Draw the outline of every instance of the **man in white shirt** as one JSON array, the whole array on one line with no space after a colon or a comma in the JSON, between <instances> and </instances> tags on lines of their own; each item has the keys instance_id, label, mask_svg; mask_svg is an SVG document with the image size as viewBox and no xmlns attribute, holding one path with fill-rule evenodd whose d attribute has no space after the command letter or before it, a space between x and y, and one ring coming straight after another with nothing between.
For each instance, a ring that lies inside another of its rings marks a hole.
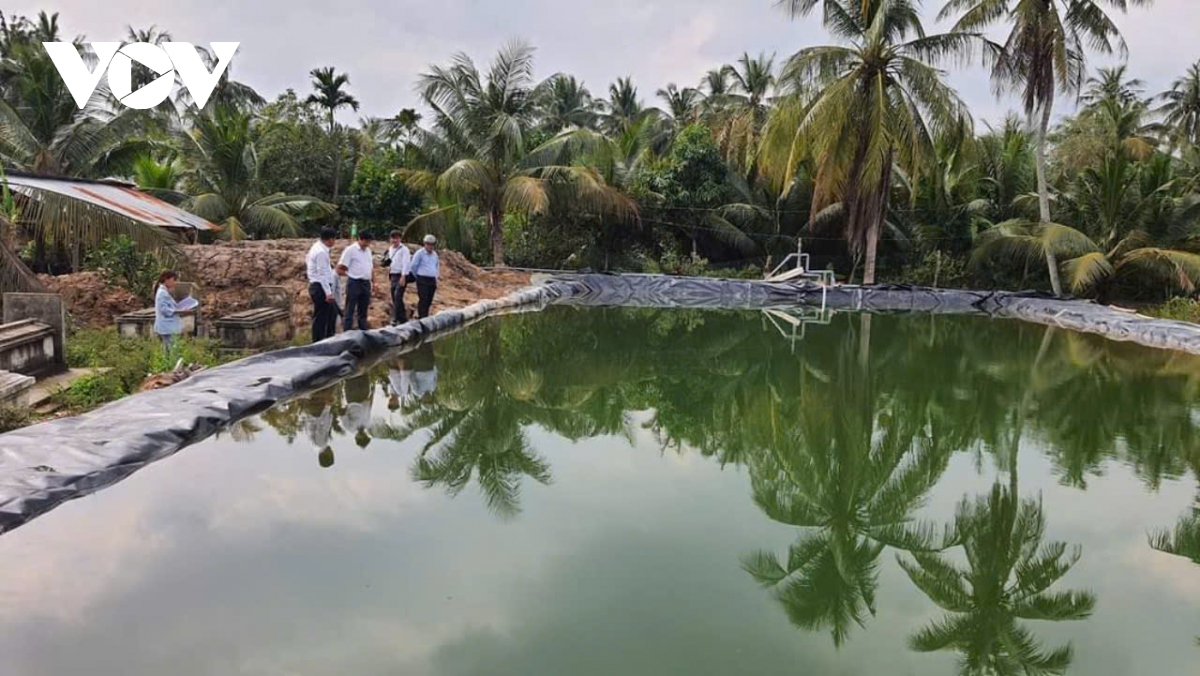
<instances>
[{"instance_id":1,"label":"man in white shirt","mask_svg":"<svg viewBox=\"0 0 1200 676\"><path fill-rule=\"evenodd\" d=\"M373 269L373 256L370 246L374 236L368 231L363 231L358 234L357 241L346 248L340 257L339 264L346 266L348 279L346 289L346 304L344 310L344 330L351 331L357 318L358 329L368 330L367 316L371 295L371 285Z\"/></svg>"},{"instance_id":2,"label":"man in white shirt","mask_svg":"<svg viewBox=\"0 0 1200 676\"><path fill-rule=\"evenodd\" d=\"M391 245L385 257L384 262L389 268L389 277L391 294L393 306L392 319L393 326L407 322L407 314L403 299L407 283L406 278L410 271L412 255L408 248L402 241L402 232L393 230L390 235Z\"/></svg>"},{"instance_id":3,"label":"man in white shirt","mask_svg":"<svg viewBox=\"0 0 1200 676\"><path fill-rule=\"evenodd\" d=\"M306 257L307 277L309 284L309 294L313 304L312 333L312 343L333 336L336 331L337 311L334 292L334 274L331 263L330 250L336 239L337 231L331 228L323 228L320 234L320 239L312 245Z\"/></svg>"}]
</instances>

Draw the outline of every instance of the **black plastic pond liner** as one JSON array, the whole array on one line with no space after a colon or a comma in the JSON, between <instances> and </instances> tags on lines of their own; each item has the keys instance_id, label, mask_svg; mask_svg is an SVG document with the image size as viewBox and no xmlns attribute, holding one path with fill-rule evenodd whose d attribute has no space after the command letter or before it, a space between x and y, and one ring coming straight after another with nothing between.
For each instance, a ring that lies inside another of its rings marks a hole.
<instances>
[{"instance_id":1,"label":"black plastic pond liner","mask_svg":"<svg viewBox=\"0 0 1200 676\"><path fill-rule=\"evenodd\" d=\"M1099 334L1111 339L1200 355L1200 326L1191 323L1150 318L1087 301L1060 299L1042 293L945 290L905 286L883 285L867 287L845 285L824 289L812 282L779 283L701 278L678 278L647 275L617 275L591 274L552 277L548 281L557 291L556 303L578 305L707 308L755 308L821 304L823 292L826 305L832 309L875 312L916 312L940 314L972 314L1018 319L1082 332Z\"/></svg>"},{"instance_id":2,"label":"black plastic pond liner","mask_svg":"<svg viewBox=\"0 0 1200 676\"><path fill-rule=\"evenodd\" d=\"M82 415L50 421L0 435L0 533L6 532L67 501L109 486L149 464L208 437L220 428L267 409L279 401L325 387L356 372L374 357L418 346L425 340L488 316L529 306L542 307L555 292L551 285L523 290L501 299L482 301L462 309L443 311L429 318L379 330L348 332L312 345L267 352L201 372L172 387L136 394Z\"/></svg>"},{"instance_id":3,"label":"black plastic pond liner","mask_svg":"<svg viewBox=\"0 0 1200 676\"><path fill-rule=\"evenodd\" d=\"M0 534L18 526L64 502L97 491L237 421L260 412L277 403L326 386L348 376L385 354L417 347L422 341L491 315L555 303L582 305L713 308L757 308L821 304L823 290L812 283L783 283L635 275L580 274L549 277L541 285L397 327L346 333L313 345L268 352L202 372L172 387L131 396L86 414L44 423L0 435ZM1146 318L1088 302L1055 299L1040 294L943 290L896 286L842 286L825 289L825 303L835 309L878 312L911 311L930 313L980 314L1016 318L1158 347L1200 354L1200 327L1186 323Z\"/></svg>"}]
</instances>

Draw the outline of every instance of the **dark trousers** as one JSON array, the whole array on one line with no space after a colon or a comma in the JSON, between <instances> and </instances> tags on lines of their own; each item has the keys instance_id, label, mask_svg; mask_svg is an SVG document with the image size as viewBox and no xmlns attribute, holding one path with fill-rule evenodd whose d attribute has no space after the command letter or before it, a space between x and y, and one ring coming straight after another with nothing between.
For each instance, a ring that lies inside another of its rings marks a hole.
<instances>
[{"instance_id":1,"label":"dark trousers","mask_svg":"<svg viewBox=\"0 0 1200 676\"><path fill-rule=\"evenodd\" d=\"M321 284L317 283L309 283L309 294L313 304L312 333L312 341L317 342L334 335L336 331L337 309L334 303L328 302L327 296Z\"/></svg>"},{"instance_id":2,"label":"dark trousers","mask_svg":"<svg viewBox=\"0 0 1200 676\"><path fill-rule=\"evenodd\" d=\"M417 308L419 317L424 318L429 316L429 312L433 301L437 286L437 277L417 276L416 279L418 298L418 304Z\"/></svg>"},{"instance_id":3,"label":"dark trousers","mask_svg":"<svg viewBox=\"0 0 1200 676\"><path fill-rule=\"evenodd\" d=\"M398 274L390 274L391 294L393 306L392 321L397 324L407 322L407 312L404 303L404 294L406 289L404 275Z\"/></svg>"},{"instance_id":4,"label":"dark trousers","mask_svg":"<svg viewBox=\"0 0 1200 676\"><path fill-rule=\"evenodd\" d=\"M348 331L354 328L355 319L357 318L358 328L362 330L368 330L367 314L371 296L371 282L367 280L350 278L347 284L344 329Z\"/></svg>"}]
</instances>

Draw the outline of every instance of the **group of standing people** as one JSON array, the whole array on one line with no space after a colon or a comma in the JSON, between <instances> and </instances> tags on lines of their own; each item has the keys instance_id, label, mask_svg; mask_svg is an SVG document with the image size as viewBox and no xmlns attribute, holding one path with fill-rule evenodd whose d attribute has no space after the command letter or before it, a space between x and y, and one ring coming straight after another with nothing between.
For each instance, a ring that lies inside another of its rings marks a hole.
<instances>
[{"instance_id":1,"label":"group of standing people","mask_svg":"<svg viewBox=\"0 0 1200 676\"><path fill-rule=\"evenodd\" d=\"M338 315L343 315L343 330L368 329L367 315L371 300L372 284L375 261L371 246L374 236L368 231L359 232L356 240L343 251L336 267L331 264L331 250L337 238L337 230L324 228L306 256L307 277L309 284L309 294L313 304L312 339L314 343L336 334ZM420 318L427 317L434 298L440 271L440 263L434 235L425 235L421 248L413 255L403 241L400 231L392 231L389 249L379 263L388 270L392 307L391 320L394 325L407 321L407 311L404 304L404 294L409 284L415 284L418 298L417 313Z\"/></svg>"}]
</instances>

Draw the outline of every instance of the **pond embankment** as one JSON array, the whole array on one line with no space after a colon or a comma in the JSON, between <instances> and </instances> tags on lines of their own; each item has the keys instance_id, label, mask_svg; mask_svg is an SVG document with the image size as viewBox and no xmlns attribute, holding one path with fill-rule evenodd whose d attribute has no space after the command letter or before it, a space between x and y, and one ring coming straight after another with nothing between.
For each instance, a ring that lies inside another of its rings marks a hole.
<instances>
[{"instance_id":1,"label":"pond embankment","mask_svg":"<svg viewBox=\"0 0 1200 676\"><path fill-rule=\"evenodd\" d=\"M186 259L181 268L181 277L186 281L198 281L201 286L202 315L206 325L225 315L248 309L251 291L262 284L287 287L293 298L292 317L297 329L303 331L311 322L311 302L308 297L305 270L305 255L312 243L312 239L282 239L278 240L228 242L180 247ZM80 273L42 278L52 292L61 293L76 326L94 328L112 326L114 316L146 307L148 303L123 288L111 286L96 272ZM472 264L458 252L441 250L442 277L432 311L463 307L478 300L499 298L530 283L526 272L484 270ZM387 273L382 267L376 267L370 321L373 327L387 323L389 307ZM335 261L348 242L343 241L334 246L333 257ZM387 250L387 243L376 243L373 248L378 257ZM411 310L416 303L415 292L409 292L407 300Z\"/></svg>"}]
</instances>

